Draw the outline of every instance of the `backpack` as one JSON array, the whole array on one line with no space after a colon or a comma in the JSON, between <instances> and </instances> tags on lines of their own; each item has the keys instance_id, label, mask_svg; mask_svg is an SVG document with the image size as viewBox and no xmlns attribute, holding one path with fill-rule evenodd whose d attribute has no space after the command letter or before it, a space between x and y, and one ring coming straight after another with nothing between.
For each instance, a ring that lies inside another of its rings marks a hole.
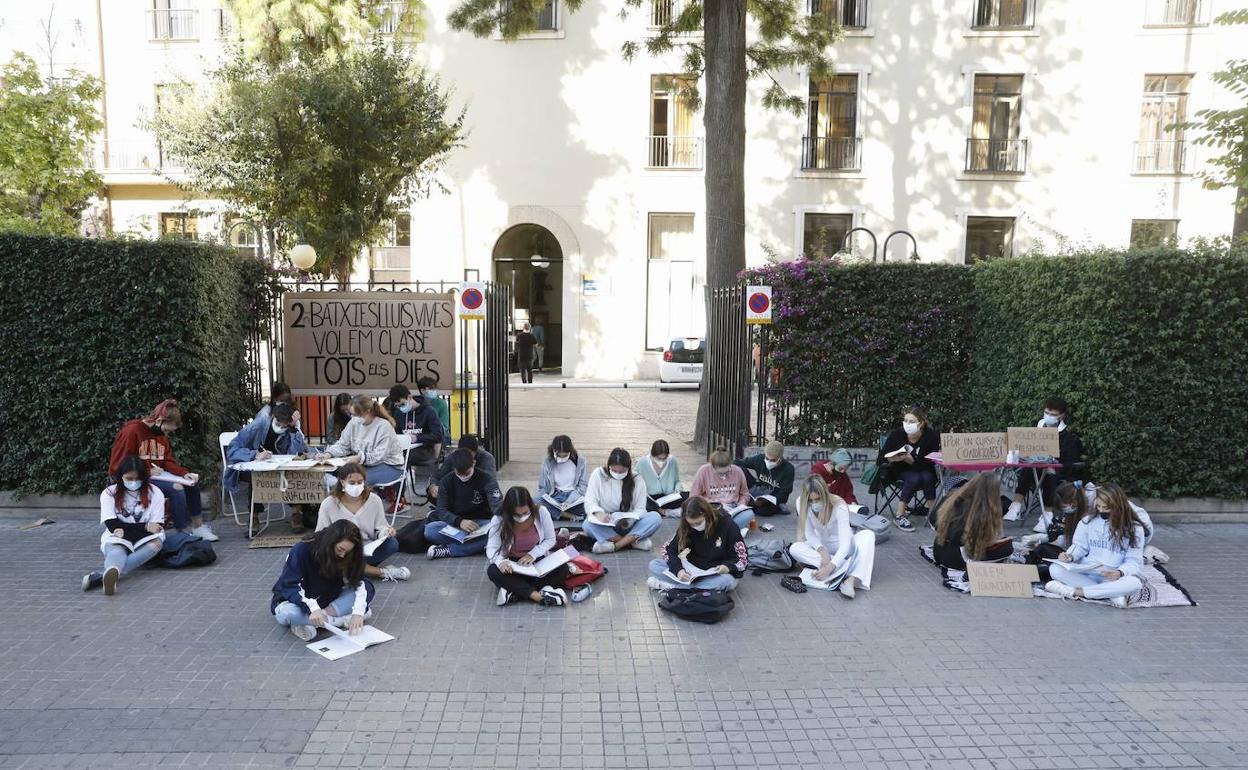
<instances>
[{"instance_id":1,"label":"backpack","mask_svg":"<svg viewBox=\"0 0 1248 770\"><path fill-rule=\"evenodd\" d=\"M396 535L400 551L404 553L424 555L430 544L424 537L425 518L410 522L397 530Z\"/></svg>"},{"instance_id":2,"label":"backpack","mask_svg":"<svg viewBox=\"0 0 1248 770\"><path fill-rule=\"evenodd\" d=\"M892 527L891 521L882 515L865 513L865 506L851 506L849 520L852 527L856 529L867 529L874 533L877 544L887 541Z\"/></svg>"},{"instance_id":3,"label":"backpack","mask_svg":"<svg viewBox=\"0 0 1248 770\"><path fill-rule=\"evenodd\" d=\"M184 533L175 532L167 536L160 552L154 560L158 566L172 569L194 566L206 566L215 562L217 557L210 543L196 536L192 536Z\"/></svg>"},{"instance_id":4,"label":"backpack","mask_svg":"<svg viewBox=\"0 0 1248 770\"><path fill-rule=\"evenodd\" d=\"M591 583L604 575L608 570L602 563L588 556L578 555L572 559L569 563L576 566L581 572L569 576L564 583L565 588L574 588Z\"/></svg>"},{"instance_id":5,"label":"backpack","mask_svg":"<svg viewBox=\"0 0 1248 770\"><path fill-rule=\"evenodd\" d=\"M747 560L748 566L756 576L768 572L784 572L792 569L794 565L793 560L789 553L787 544L782 539L763 539L749 545L747 551Z\"/></svg>"},{"instance_id":6,"label":"backpack","mask_svg":"<svg viewBox=\"0 0 1248 770\"><path fill-rule=\"evenodd\" d=\"M735 602L727 592L674 588L666 591L659 602L660 608L679 617L696 622L711 624L716 623L725 618L735 606Z\"/></svg>"}]
</instances>

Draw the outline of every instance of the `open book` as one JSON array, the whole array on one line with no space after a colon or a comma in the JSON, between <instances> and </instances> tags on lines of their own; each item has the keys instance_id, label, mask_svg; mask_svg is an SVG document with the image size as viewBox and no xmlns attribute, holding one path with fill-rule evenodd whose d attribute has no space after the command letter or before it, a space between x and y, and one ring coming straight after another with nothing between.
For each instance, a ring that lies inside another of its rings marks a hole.
<instances>
[{"instance_id":1,"label":"open book","mask_svg":"<svg viewBox=\"0 0 1248 770\"><path fill-rule=\"evenodd\" d=\"M750 504L741 504L731 507L723 506L723 512L729 516L732 517L741 512L751 508Z\"/></svg>"},{"instance_id":2,"label":"open book","mask_svg":"<svg viewBox=\"0 0 1248 770\"><path fill-rule=\"evenodd\" d=\"M448 524L439 533L451 538L461 543L467 542L474 539L488 535L489 529L488 525L482 526L470 533Z\"/></svg>"},{"instance_id":3,"label":"open book","mask_svg":"<svg viewBox=\"0 0 1248 770\"><path fill-rule=\"evenodd\" d=\"M833 571L831 575L825 579L820 579L815 577L817 570L814 568L809 568L803 569L799 576L804 585L822 590L831 590L838 585L844 574L846 565L842 563L841 567Z\"/></svg>"},{"instance_id":4,"label":"open book","mask_svg":"<svg viewBox=\"0 0 1248 770\"><path fill-rule=\"evenodd\" d=\"M165 470L162 470L158 473L150 476L150 481L156 482L156 481L180 484L187 486L195 486L196 482L191 480L184 476L177 475Z\"/></svg>"},{"instance_id":5,"label":"open book","mask_svg":"<svg viewBox=\"0 0 1248 770\"><path fill-rule=\"evenodd\" d=\"M762 500L769 501L773 505L778 505L777 499L774 495L768 494L760 495L755 498L757 500Z\"/></svg>"},{"instance_id":6,"label":"open book","mask_svg":"<svg viewBox=\"0 0 1248 770\"><path fill-rule=\"evenodd\" d=\"M903 446L903 447L888 453L884 454L884 458L889 458L909 453L909 449Z\"/></svg>"},{"instance_id":7,"label":"open book","mask_svg":"<svg viewBox=\"0 0 1248 770\"><path fill-rule=\"evenodd\" d=\"M1105 565L1099 563L1077 562L1063 562L1059 559L1046 558L1044 561L1059 565L1073 572L1088 573L1095 572L1106 569Z\"/></svg>"},{"instance_id":8,"label":"open book","mask_svg":"<svg viewBox=\"0 0 1248 770\"><path fill-rule=\"evenodd\" d=\"M691 586L692 582L702 577L715 575L719 574L718 568L704 569L694 566L687 561L682 560L683 568L690 576L690 580L686 581L681 579L669 569L663 573L664 578L681 586Z\"/></svg>"},{"instance_id":9,"label":"open book","mask_svg":"<svg viewBox=\"0 0 1248 770\"><path fill-rule=\"evenodd\" d=\"M573 558L580 554L574 546L569 546L563 549L554 551L531 565L526 566L513 563L513 573L533 577L541 577L546 575L561 566L568 563Z\"/></svg>"},{"instance_id":10,"label":"open book","mask_svg":"<svg viewBox=\"0 0 1248 770\"><path fill-rule=\"evenodd\" d=\"M126 548L131 552L135 552L139 547L149 542L156 540L163 540L163 533L150 534L133 543L125 538L118 537L110 533L108 536L102 539L102 544L113 544L120 545Z\"/></svg>"},{"instance_id":11,"label":"open book","mask_svg":"<svg viewBox=\"0 0 1248 770\"><path fill-rule=\"evenodd\" d=\"M330 631L332 636L322 641L314 641L305 645L308 649L330 660L335 660L364 651L368 647L393 640L395 637L366 624L357 635L351 635L347 630L331 625L325 625L326 630Z\"/></svg>"},{"instance_id":12,"label":"open book","mask_svg":"<svg viewBox=\"0 0 1248 770\"><path fill-rule=\"evenodd\" d=\"M569 496L567 500L563 502L559 502L550 494L543 495L542 500L562 512L582 503L584 499L579 493L574 491Z\"/></svg>"},{"instance_id":13,"label":"open book","mask_svg":"<svg viewBox=\"0 0 1248 770\"><path fill-rule=\"evenodd\" d=\"M587 521L593 523L605 526L614 526L622 522L627 522L629 526L636 522L640 517L640 513L630 512L624 512L608 513L604 511L587 516Z\"/></svg>"},{"instance_id":14,"label":"open book","mask_svg":"<svg viewBox=\"0 0 1248 770\"><path fill-rule=\"evenodd\" d=\"M679 491L656 498L651 496L651 500L658 506L662 507L674 502L681 500L681 495Z\"/></svg>"},{"instance_id":15,"label":"open book","mask_svg":"<svg viewBox=\"0 0 1248 770\"><path fill-rule=\"evenodd\" d=\"M363 548L363 552L367 558L374 555L376 551L388 538L388 537L379 534L377 538L365 544Z\"/></svg>"}]
</instances>

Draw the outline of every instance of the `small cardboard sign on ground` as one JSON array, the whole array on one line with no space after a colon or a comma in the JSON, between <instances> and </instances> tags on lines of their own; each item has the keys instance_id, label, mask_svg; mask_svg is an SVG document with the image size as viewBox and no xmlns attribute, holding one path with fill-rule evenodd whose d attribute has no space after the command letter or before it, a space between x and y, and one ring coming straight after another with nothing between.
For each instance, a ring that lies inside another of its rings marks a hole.
<instances>
[{"instance_id":1,"label":"small cardboard sign on ground","mask_svg":"<svg viewBox=\"0 0 1248 770\"><path fill-rule=\"evenodd\" d=\"M1016 564L1006 564L987 562L968 562L968 575L972 596L1008 598L1033 598L1032 583L1040 580L1036 565Z\"/></svg>"},{"instance_id":2,"label":"small cardboard sign on ground","mask_svg":"<svg viewBox=\"0 0 1248 770\"><path fill-rule=\"evenodd\" d=\"M286 470L275 471L252 472L251 482L253 491L253 503L319 504L326 497L325 470ZM283 476L285 480L285 490L281 489Z\"/></svg>"},{"instance_id":3,"label":"small cardboard sign on ground","mask_svg":"<svg viewBox=\"0 0 1248 770\"><path fill-rule=\"evenodd\" d=\"M945 465L972 464L1005 463L1007 456L1007 433L941 433L941 452L942 460Z\"/></svg>"},{"instance_id":4,"label":"small cardboard sign on ground","mask_svg":"<svg viewBox=\"0 0 1248 770\"><path fill-rule=\"evenodd\" d=\"M1009 451L1017 451L1020 457L1039 456L1045 456L1058 457L1060 453L1058 433L1058 428L1011 427L1007 429Z\"/></svg>"}]
</instances>

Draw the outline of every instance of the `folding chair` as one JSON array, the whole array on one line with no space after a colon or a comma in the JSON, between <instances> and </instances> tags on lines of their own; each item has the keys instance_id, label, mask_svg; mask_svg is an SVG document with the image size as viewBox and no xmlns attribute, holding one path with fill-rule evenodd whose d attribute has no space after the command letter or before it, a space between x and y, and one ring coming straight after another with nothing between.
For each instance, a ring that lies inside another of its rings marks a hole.
<instances>
[{"instance_id":1,"label":"folding chair","mask_svg":"<svg viewBox=\"0 0 1248 770\"><path fill-rule=\"evenodd\" d=\"M873 509L875 514L893 516L893 505L899 501L902 483L899 478L886 482L880 480L880 476L886 472L888 466L881 466L877 463L877 480L872 483L870 491L874 494ZM917 490L915 496L912 501L911 510L920 505L927 507L928 501L922 490ZM879 449L882 450L887 437L881 433L878 442Z\"/></svg>"},{"instance_id":2,"label":"folding chair","mask_svg":"<svg viewBox=\"0 0 1248 770\"><path fill-rule=\"evenodd\" d=\"M404 492L407 486L409 475L408 459L414 444L410 435L404 433L396 436L403 454L403 471L397 479L389 483L372 485L377 489L385 489L397 486L393 508L390 512L390 523L392 527L399 514L400 505L404 498Z\"/></svg>"},{"instance_id":3,"label":"folding chair","mask_svg":"<svg viewBox=\"0 0 1248 770\"><path fill-rule=\"evenodd\" d=\"M228 463L226 453L228 446L238 434L238 432L224 432L219 435L219 443L222 465L222 472L220 482L220 511L224 514L224 504L227 493L230 501L231 511L237 526L244 526L237 508L237 503L233 492L226 489L225 482L225 474ZM249 539L260 533L273 522L268 505L264 505L264 516L263 521L259 529L255 529L256 518L252 510L251 495L248 495L245 509L249 515L247 525Z\"/></svg>"}]
</instances>

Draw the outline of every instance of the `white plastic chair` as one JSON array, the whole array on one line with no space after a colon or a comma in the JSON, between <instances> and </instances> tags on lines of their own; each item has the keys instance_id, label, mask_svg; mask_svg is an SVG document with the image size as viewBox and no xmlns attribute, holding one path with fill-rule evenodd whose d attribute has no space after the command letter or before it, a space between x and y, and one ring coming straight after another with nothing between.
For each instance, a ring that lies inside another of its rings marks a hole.
<instances>
[{"instance_id":1,"label":"white plastic chair","mask_svg":"<svg viewBox=\"0 0 1248 770\"><path fill-rule=\"evenodd\" d=\"M231 509L236 525L243 526L233 491L226 490L225 475L228 465L226 454L228 446L238 434L237 430L233 432L224 432L219 435L219 443L222 465L222 472L220 482L220 510L224 512L225 495L229 495ZM247 499L246 510L248 517L247 527L249 539L260 533L273 522L268 504L264 506L264 518L259 530L254 529L256 522L256 518L252 512L253 505L250 494Z\"/></svg>"},{"instance_id":2,"label":"white plastic chair","mask_svg":"<svg viewBox=\"0 0 1248 770\"><path fill-rule=\"evenodd\" d=\"M395 434L399 447L403 453L403 471L397 479L385 484L373 484L375 488L379 489L397 486L394 505L390 513L390 524L392 528L399 514L399 507L404 495L409 474L409 468L408 464L410 453L414 445L411 435L405 434Z\"/></svg>"}]
</instances>

